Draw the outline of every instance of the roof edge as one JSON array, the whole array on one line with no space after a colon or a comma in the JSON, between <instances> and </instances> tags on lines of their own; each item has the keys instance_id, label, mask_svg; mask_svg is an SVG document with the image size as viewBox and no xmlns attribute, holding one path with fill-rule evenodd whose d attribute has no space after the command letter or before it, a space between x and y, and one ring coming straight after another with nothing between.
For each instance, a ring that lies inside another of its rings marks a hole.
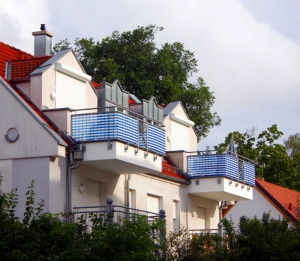
<instances>
[{"instance_id":1,"label":"roof edge","mask_svg":"<svg viewBox=\"0 0 300 261\"><path fill-rule=\"evenodd\" d=\"M293 223L297 223L298 219L288 211L286 209L281 203L276 200L276 198L271 195L260 183L256 181L256 185L259 189L260 190L269 198L270 198L275 205L281 210L283 214L289 218L290 218Z\"/></svg>"}]
</instances>

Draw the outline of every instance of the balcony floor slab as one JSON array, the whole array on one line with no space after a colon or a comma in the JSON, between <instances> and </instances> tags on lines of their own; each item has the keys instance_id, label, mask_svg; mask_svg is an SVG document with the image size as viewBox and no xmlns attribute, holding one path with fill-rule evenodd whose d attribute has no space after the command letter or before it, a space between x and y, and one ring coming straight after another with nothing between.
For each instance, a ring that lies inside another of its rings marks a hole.
<instances>
[{"instance_id":1,"label":"balcony floor slab","mask_svg":"<svg viewBox=\"0 0 300 261\"><path fill-rule=\"evenodd\" d=\"M157 155L153 153L140 149L136 152L137 148L133 146L122 143L123 142L115 141L110 142L104 141L106 142L89 142L85 143L86 149L83 164L114 173L119 174L130 174L149 173L156 174L161 172L162 168L162 156Z\"/></svg>"},{"instance_id":2,"label":"balcony floor slab","mask_svg":"<svg viewBox=\"0 0 300 261\"><path fill-rule=\"evenodd\" d=\"M253 187L244 184L227 178L221 177L211 177L209 178L193 178L189 187L189 193L195 195L196 195L213 200L220 201L253 200Z\"/></svg>"}]
</instances>

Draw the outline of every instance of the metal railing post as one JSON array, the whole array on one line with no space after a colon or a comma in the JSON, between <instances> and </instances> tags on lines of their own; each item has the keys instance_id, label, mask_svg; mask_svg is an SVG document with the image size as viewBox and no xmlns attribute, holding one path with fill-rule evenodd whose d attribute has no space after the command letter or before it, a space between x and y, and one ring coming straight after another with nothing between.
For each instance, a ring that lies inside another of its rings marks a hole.
<instances>
[{"instance_id":1,"label":"metal railing post","mask_svg":"<svg viewBox=\"0 0 300 261\"><path fill-rule=\"evenodd\" d=\"M223 240L223 226L221 222L219 223L218 224L218 234Z\"/></svg>"},{"instance_id":2,"label":"metal railing post","mask_svg":"<svg viewBox=\"0 0 300 261\"><path fill-rule=\"evenodd\" d=\"M113 200L111 198L107 198L106 201L107 204L106 209L107 220L109 224L113 224L114 222L114 217L113 204L112 206Z\"/></svg>"},{"instance_id":3,"label":"metal railing post","mask_svg":"<svg viewBox=\"0 0 300 261\"><path fill-rule=\"evenodd\" d=\"M160 231L160 238L162 243L164 244L166 241L166 225L165 214L165 210L163 209L162 208L159 212L159 217L162 222L162 227Z\"/></svg>"}]
</instances>

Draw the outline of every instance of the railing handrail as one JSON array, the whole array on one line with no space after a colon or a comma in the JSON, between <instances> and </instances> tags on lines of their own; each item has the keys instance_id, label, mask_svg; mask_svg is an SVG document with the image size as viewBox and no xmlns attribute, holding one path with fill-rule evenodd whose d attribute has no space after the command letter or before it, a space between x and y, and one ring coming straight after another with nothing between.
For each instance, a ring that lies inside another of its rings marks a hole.
<instances>
[{"instance_id":1,"label":"railing handrail","mask_svg":"<svg viewBox=\"0 0 300 261\"><path fill-rule=\"evenodd\" d=\"M141 213L150 214L156 217L158 217L161 215L158 213L152 212L144 210L133 208L123 206L119 205L112 205L113 212L116 212L132 214L136 214L129 211L136 211ZM76 211L75 214L79 213L95 213L106 212L107 205L104 205L100 206L87 206L73 207L74 210L81 209L97 209L102 208L105 210L97 210L93 211L93 210L80 211ZM116 208L121 208L129 210L128 212L115 209Z\"/></svg>"},{"instance_id":2,"label":"railing handrail","mask_svg":"<svg viewBox=\"0 0 300 261\"><path fill-rule=\"evenodd\" d=\"M70 110L72 111L72 117L78 115L96 114L111 113L117 112L125 115L130 116L138 120L142 120L146 119L149 124L149 122L153 122L157 124L157 127L164 127L163 123L159 121L144 115L140 114L122 106L118 105L113 105L111 106L103 107L99 107L80 109L74 109ZM99 110L104 110L109 109L112 108L119 108L123 110L121 111L107 111L99 112ZM85 113L80 114L76 114L77 111L87 111L89 110L98 110L97 112ZM126 114L122 111L126 111L129 113L127 114ZM73 113L74 111L75 113L74 115Z\"/></svg>"},{"instance_id":3,"label":"railing handrail","mask_svg":"<svg viewBox=\"0 0 300 261\"><path fill-rule=\"evenodd\" d=\"M205 156L222 155L228 155L233 157L237 157L238 158L246 161L254 165L257 165L257 161L256 163L255 161L240 155L239 154L228 151L228 150L224 152L219 152L216 150L210 150L200 151L196 150L198 151L191 151L187 152L188 154L195 153L202 153L204 154L190 155L186 156L188 157Z\"/></svg>"}]
</instances>

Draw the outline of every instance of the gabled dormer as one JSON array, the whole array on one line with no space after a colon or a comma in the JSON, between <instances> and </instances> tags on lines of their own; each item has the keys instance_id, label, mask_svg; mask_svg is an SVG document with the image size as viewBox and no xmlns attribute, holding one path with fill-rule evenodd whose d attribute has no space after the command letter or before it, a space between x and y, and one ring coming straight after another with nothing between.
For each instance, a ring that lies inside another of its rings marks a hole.
<instances>
[{"instance_id":1,"label":"gabled dormer","mask_svg":"<svg viewBox=\"0 0 300 261\"><path fill-rule=\"evenodd\" d=\"M193 127L194 126L194 122L190 120L181 102L177 101L178 102L173 102L168 104L165 108L163 112L164 116L164 120L163 120L165 127L167 139L166 144L166 151L197 151L197 136L195 131Z\"/></svg>"},{"instance_id":2,"label":"gabled dormer","mask_svg":"<svg viewBox=\"0 0 300 261\"><path fill-rule=\"evenodd\" d=\"M128 109L129 107L129 100L128 102L129 97L129 93L124 90L118 80L116 80L111 84L104 82L102 83L102 87L97 88L97 91L99 96L98 105L99 108L104 108L117 105L118 106Z\"/></svg>"}]
</instances>

